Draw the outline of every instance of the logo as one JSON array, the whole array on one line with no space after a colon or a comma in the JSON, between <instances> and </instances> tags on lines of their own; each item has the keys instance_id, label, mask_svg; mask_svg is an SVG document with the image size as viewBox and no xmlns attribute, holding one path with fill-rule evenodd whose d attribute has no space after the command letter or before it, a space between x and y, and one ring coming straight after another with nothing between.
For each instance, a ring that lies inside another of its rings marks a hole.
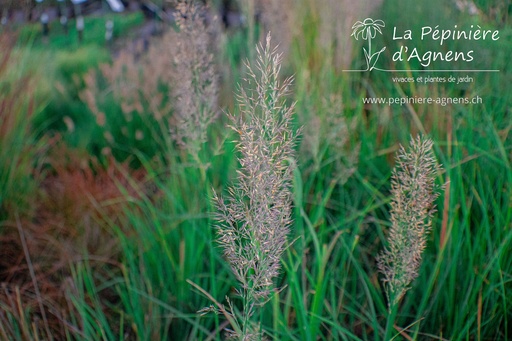
<instances>
[{"instance_id":1,"label":"logo","mask_svg":"<svg viewBox=\"0 0 512 341\"><path fill-rule=\"evenodd\" d=\"M379 68L377 63L382 53L386 50L386 46L379 49L371 44L378 34L383 34L382 29L386 27L384 20L367 18L362 21L356 21L352 27L351 35L357 40L361 39L368 42L363 47L366 68L355 70L342 70L348 72L364 72L373 70L387 72L499 72L499 70L491 69L475 69L470 67L461 69L434 69L435 62L443 62L446 67L447 63L458 62L469 66L477 57L478 51L463 49L464 44L458 44L457 41L496 41L500 39L499 30L484 29L477 25L472 25L461 27L455 25L446 27L434 26L423 26L415 31L411 29L398 30L396 26L393 28L392 41L399 41L396 51L386 51L393 62L407 62L408 64L419 65L425 69L409 69L404 70ZM452 41L457 48L462 46L462 50L453 50L446 46Z\"/></svg>"},{"instance_id":2,"label":"logo","mask_svg":"<svg viewBox=\"0 0 512 341\"><path fill-rule=\"evenodd\" d=\"M385 27L385 23L381 20L374 20L370 18L367 18L363 21L357 21L352 27L352 32L351 36L354 36L357 41L360 35L363 40L368 40L368 51L364 46L363 49L365 56L367 66L365 70L359 70L362 71L370 71L374 69L377 62L381 53L387 48L385 47L376 52L372 53L372 41L376 36L377 32L382 34L381 28Z\"/></svg>"}]
</instances>

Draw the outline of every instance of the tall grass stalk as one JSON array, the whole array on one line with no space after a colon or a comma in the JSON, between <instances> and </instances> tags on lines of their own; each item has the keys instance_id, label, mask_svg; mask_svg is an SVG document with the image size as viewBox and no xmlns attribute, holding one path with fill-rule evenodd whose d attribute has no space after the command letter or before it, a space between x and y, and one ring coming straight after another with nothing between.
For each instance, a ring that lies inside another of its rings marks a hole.
<instances>
[{"instance_id":1,"label":"tall grass stalk","mask_svg":"<svg viewBox=\"0 0 512 341\"><path fill-rule=\"evenodd\" d=\"M175 101L175 111L170 125L173 138L181 146L204 168L205 161L201 159L200 154L202 146L207 140L207 129L219 115L218 104L219 79L216 67L214 54L217 49L215 39L218 34L219 24L216 16L212 16L209 23L205 17L209 7L196 5L192 2L182 2L177 5L177 12L176 21L179 31L175 38L175 51L171 79L172 83L171 90L171 96Z\"/></svg>"},{"instance_id":2,"label":"tall grass stalk","mask_svg":"<svg viewBox=\"0 0 512 341\"><path fill-rule=\"evenodd\" d=\"M392 225L388 239L390 245L378 257L378 269L384 276L383 281L388 300L389 314L385 340L390 338L399 302L409 288L412 282L418 275L419 268L421 264L422 254L426 246L427 235L431 228L433 215L435 211L434 202L438 196L435 180L440 169L432 152L433 141L419 136L411 141L409 153L402 146L398 154L397 164L393 172L391 193L392 199L391 221Z\"/></svg>"},{"instance_id":3,"label":"tall grass stalk","mask_svg":"<svg viewBox=\"0 0 512 341\"><path fill-rule=\"evenodd\" d=\"M281 55L271 48L271 35L267 34L266 45L257 47L257 59L255 67L248 65L247 89L241 87L237 98L241 113L239 117L231 115L232 127L240 136L237 147L241 155L239 159L242 168L238 172L238 184L229 189L229 197L225 202L219 195L214 198L218 211L217 217L219 242L224 250L224 254L241 286L237 291L242 300L241 335L235 333L235 337L241 340L259 340L263 336L258 326L252 323L251 318L255 313L256 307L265 304L271 297L274 279L279 275L281 256L286 247L288 233L291 222L291 182L296 134L291 127L294 106L286 106L285 99L292 79L287 79L281 83L279 79Z\"/></svg>"}]
</instances>

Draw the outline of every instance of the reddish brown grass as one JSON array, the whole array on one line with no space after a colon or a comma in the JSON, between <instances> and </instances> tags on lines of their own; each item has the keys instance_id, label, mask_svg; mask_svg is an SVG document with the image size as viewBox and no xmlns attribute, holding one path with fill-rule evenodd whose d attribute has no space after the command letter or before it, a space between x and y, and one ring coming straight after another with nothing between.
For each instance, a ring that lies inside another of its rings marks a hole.
<instances>
[{"instance_id":1,"label":"reddish brown grass","mask_svg":"<svg viewBox=\"0 0 512 341\"><path fill-rule=\"evenodd\" d=\"M22 327L25 337L29 338L30 330L35 328L41 336L47 336L47 328L55 339L64 338L66 330L78 333L81 326L73 326L68 321L72 306L68 296L69 291L74 287L70 266L82 261L86 255L91 262L94 273L107 275L118 268L118 246L115 234L111 229L112 224L117 224L123 215L123 203L130 197L139 197L137 189L130 185L130 181L141 182L145 176L143 171L130 171L126 165L118 165L111 159L106 167L101 166L89 156L69 149L62 144L57 144L49 156L48 162L51 167L37 194L37 206L33 217L24 217L20 223L26 243L29 257L23 251L22 240L15 222L6 222L3 233L0 238L0 281L0 302ZM49 325L44 326L36 292L40 295ZM116 299L113 292L104 291L101 298L111 302ZM5 319L5 315L0 315L0 323L8 329L10 325ZM28 270L31 265L35 275L35 286Z\"/></svg>"}]
</instances>

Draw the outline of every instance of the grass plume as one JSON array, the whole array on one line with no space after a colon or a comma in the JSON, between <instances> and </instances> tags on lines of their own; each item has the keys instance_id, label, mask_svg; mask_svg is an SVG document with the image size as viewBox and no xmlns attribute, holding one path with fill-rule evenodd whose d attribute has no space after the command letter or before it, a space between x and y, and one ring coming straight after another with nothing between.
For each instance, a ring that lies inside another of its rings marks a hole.
<instances>
[{"instance_id":1,"label":"grass plume","mask_svg":"<svg viewBox=\"0 0 512 341\"><path fill-rule=\"evenodd\" d=\"M389 247L382 252L378 259L378 269L384 275L383 279L390 309L398 303L408 289L411 283L418 275L418 270L421 263L422 253L425 248L427 240L427 235L431 228L433 214L435 210L434 202L438 196L438 188L435 183L435 179L440 169L437 163L432 150L433 143L431 139L419 137L411 141L409 153L402 146L399 152L396 166L393 172L391 194L392 198L391 221L392 225L388 239Z\"/></svg>"},{"instance_id":2,"label":"grass plume","mask_svg":"<svg viewBox=\"0 0 512 341\"><path fill-rule=\"evenodd\" d=\"M174 56L174 66L172 95L175 99L175 111L171 128L172 135L176 142L185 149L193 156L197 158L202 144L207 141L207 128L218 116L218 102L219 80L214 61L215 42L211 41L215 35L218 23L217 19L214 15L208 23L207 19L208 7L189 2L181 2L177 4L176 21L179 31L175 39L176 48Z\"/></svg>"},{"instance_id":3,"label":"grass plume","mask_svg":"<svg viewBox=\"0 0 512 341\"><path fill-rule=\"evenodd\" d=\"M253 330L250 324L250 318L253 314L255 305L262 304L269 298L274 278L278 276L280 269L280 258L286 246L291 219L291 181L296 133L290 128L294 107L285 105L285 99L291 79L279 82L281 55L271 48L271 38L269 33L266 39L266 45L257 48L256 72L249 64L247 83L254 87L247 90L241 87L237 99L242 115L239 117L231 116L233 128L239 135L238 149L241 154L239 159L242 169L238 171L238 184L229 189L229 197L226 202L216 195L215 200L218 211L217 217L219 242L224 250L224 254L241 286L238 292L243 301L242 330L244 335L235 335L241 340L259 339L261 335Z\"/></svg>"}]
</instances>

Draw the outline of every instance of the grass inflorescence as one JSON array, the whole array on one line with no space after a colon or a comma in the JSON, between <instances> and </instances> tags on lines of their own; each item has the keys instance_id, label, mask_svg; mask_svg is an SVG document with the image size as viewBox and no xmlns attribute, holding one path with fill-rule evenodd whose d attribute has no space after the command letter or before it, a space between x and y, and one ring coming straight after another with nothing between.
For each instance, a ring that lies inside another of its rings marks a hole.
<instances>
[{"instance_id":1,"label":"grass inflorescence","mask_svg":"<svg viewBox=\"0 0 512 341\"><path fill-rule=\"evenodd\" d=\"M238 292L243 301L242 321L242 335L236 335L241 340L257 340L256 335L252 335L250 321L256 306L268 301L281 266L281 257L287 244L287 237L291 223L291 183L294 160L294 145L296 141L296 134L293 130L291 122L294 108L285 104L291 79L280 82L280 73L281 55L272 47L269 33L265 44L257 48L257 59L255 68L248 65L248 89L241 87L238 94L239 116L231 115L232 128L239 136L237 147L241 155L239 159L241 169L238 173L238 183L229 189L229 196L225 203L222 197L215 196L216 206L219 212L217 216L219 242L224 251L225 256L241 286Z\"/></svg>"},{"instance_id":2,"label":"grass inflorescence","mask_svg":"<svg viewBox=\"0 0 512 341\"><path fill-rule=\"evenodd\" d=\"M433 155L433 144L432 140L419 138L411 141L410 152L401 147L397 160L397 165L392 174L391 195L392 199L391 222L392 226L388 237L389 247L380 254L378 261L378 269L384 276L383 280L390 307L396 305L409 288L413 280L417 278L423 252L426 246L427 236L431 229L433 215L435 211L435 206L434 202L439 195L436 189L435 180L439 171L439 167Z\"/></svg>"}]
</instances>

